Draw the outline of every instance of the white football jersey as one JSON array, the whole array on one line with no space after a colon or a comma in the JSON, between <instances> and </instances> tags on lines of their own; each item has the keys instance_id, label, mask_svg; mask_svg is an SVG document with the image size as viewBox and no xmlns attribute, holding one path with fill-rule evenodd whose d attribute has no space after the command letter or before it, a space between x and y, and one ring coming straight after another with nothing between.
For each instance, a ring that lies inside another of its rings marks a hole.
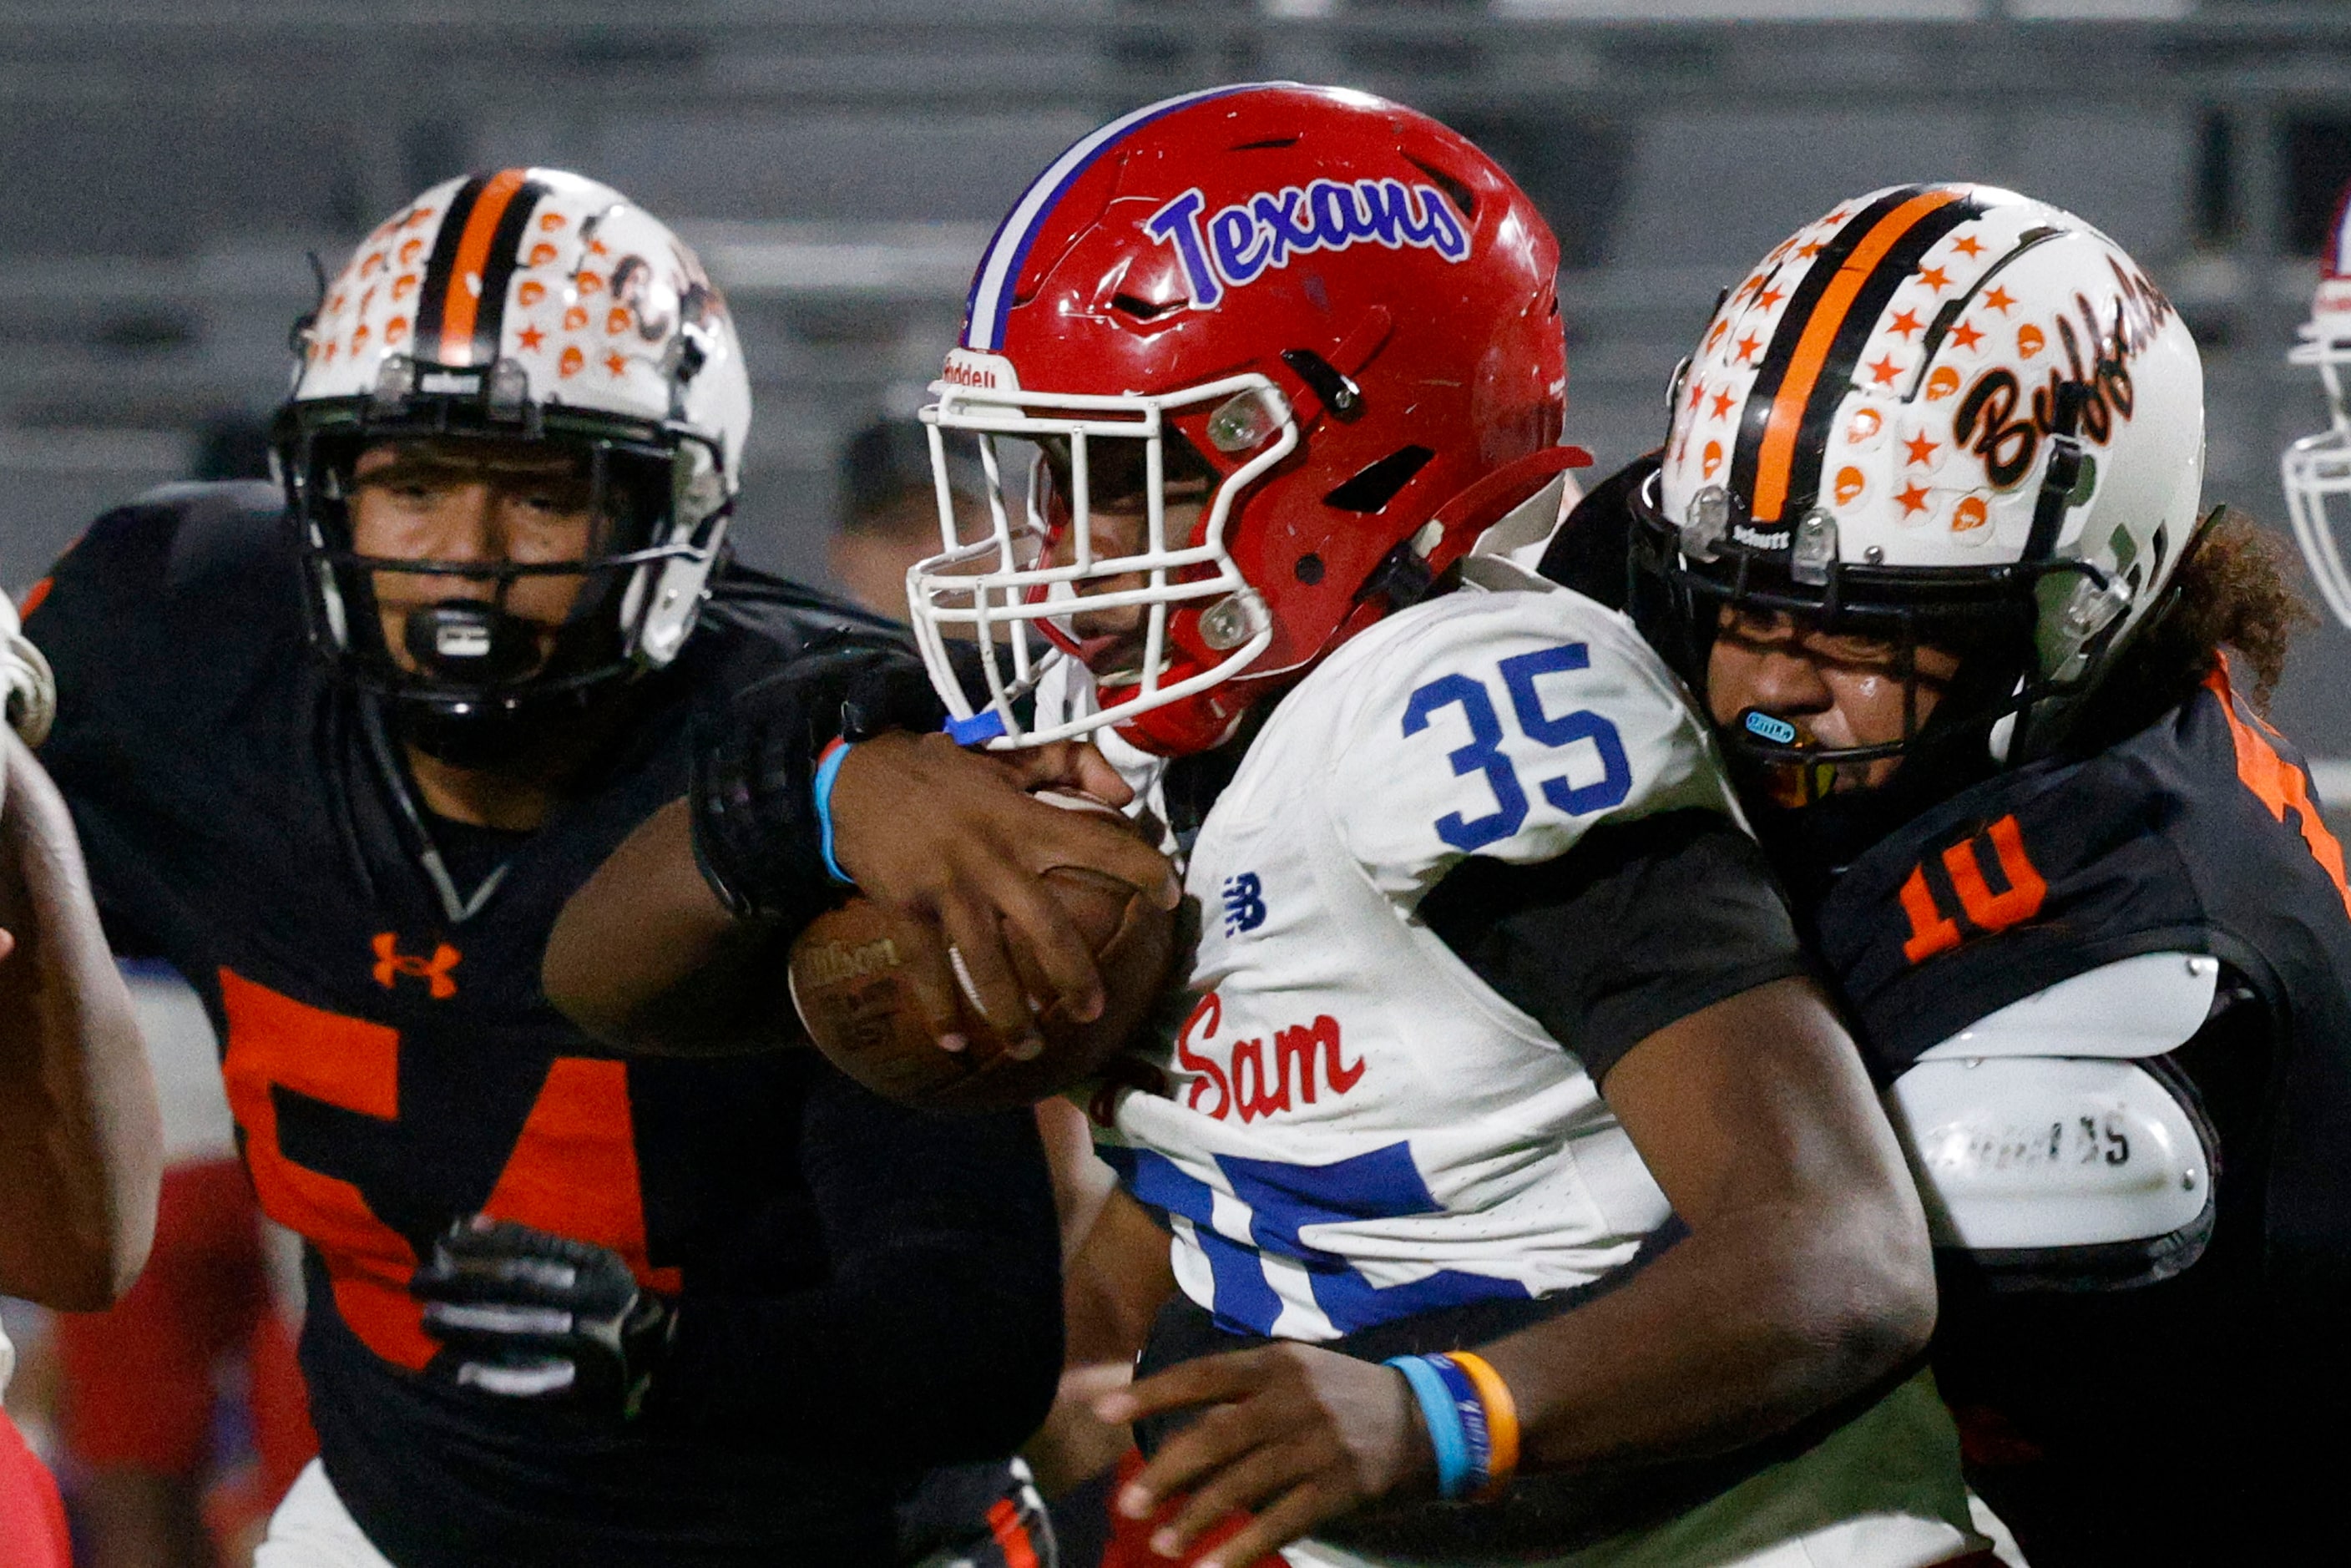
<instances>
[{"instance_id":1,"label":"white football jersey","mask_svg":"<svg viewBox=\"0 0 2351 1568\"><path fill-rule=\"evenodd\" d=\"M1188 1019L1147 1055L1170 1092L1114 1091L1101 1150L1136 1197L1171 1216L1181 1287L1229 1326L1297 1340L1327 1340L1396 1317L1479 1299L1539 1295L1589 1283L1626 1262L1670 1209L1574 1051L1487 986L1415 916L1420 899L1469 854L1527 864L1562 855L1595 823L1693 807L1738 815L1707 728L1670 672L1622 616L1499 559L1472 559L1462 590L1395 614L1351 641L1279 703L1202 825L1184 869L1202 921ZM1150 760L1102 736L1144 792L1158 782Z\"/></svg>"}]
</instances>

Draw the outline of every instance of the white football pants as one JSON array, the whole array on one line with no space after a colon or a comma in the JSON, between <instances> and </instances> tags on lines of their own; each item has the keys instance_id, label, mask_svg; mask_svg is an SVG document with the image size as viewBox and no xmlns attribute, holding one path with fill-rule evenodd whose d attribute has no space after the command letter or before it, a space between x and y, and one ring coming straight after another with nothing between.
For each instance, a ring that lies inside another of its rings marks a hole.
<instances>
[{"instance_id":1,"label":"white football pants","mask_svg":"<svg viewBox=\"0 0 2351 1568\"><path fill-rule=\"evenodd\" d=\"M1877 1514L1847 1520L1714 1566L1718 1568L1931 1568L1962 1560L1982 1544L1941 1520L1898 1514ZM1281 1554L1292 1568L1387 1568L1383 1559L1361 1555L1310 1541L1285 1547Z\"/></svg>"},{"instance_id":2,"label":"white football pants","mask_svg":"<svg viewBox=\"0 0 2351 1568\"><path fill-rule=\"evenodd\" d=\"M254 1568L395 1568L366 1538L341 1502L319 1460L313 1458L303 1470L272 1516L266 1539L255 1552Z\"/></svg>"}]
</instances>

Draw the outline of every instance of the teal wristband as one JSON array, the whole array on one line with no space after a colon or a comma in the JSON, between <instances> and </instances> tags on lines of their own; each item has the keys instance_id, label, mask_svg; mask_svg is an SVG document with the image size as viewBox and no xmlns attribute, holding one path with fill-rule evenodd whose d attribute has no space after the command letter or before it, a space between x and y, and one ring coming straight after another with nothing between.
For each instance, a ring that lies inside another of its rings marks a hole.
<instances>
[{"instance_id":1,"label":"teal wristband","mask_svg":"<svg viewBox=\"0 0 2351 1568\"><path fill-rule=\"evenodd\" d=\"M1454 1395L1438 1371L1425 1357L1400 1356L1383 1363L1403 1373L1421 1409L1436 1460L1439 1495L1448 1501L1469 1496L1472 1467L1467 1437Z\"/></svg>"},{"instance_id":2,"label":"teal wristband","mask_svg":"<svg viewBox=\"0 0 2351 1568\"><path fill-rule=\"evenodd\" d=\"M829 873L839 883L853 885L853 881L842 871L834 856L834 829L831 805L831 797L840 767L851 747L851 743L836 738L823 752L812 782L813 803L820 831L820 846L822 862Z\"/></svg>"},{"instance_id":3,"label":"teal wristband","mask_svg":"<svg viewBox=\"0 0 2351 1568\"><path fill-rule=\"evenodd\" d=\"M1466 1458L1465 1495L1476 1496L1485 1492L1492 1479L1492 1444L1482 1397L1468 1375L1448 1354L1433 1354L1421 1359L1435 1371L1446 1387L1463 1436Z\"/></svg>"}]
</instances>

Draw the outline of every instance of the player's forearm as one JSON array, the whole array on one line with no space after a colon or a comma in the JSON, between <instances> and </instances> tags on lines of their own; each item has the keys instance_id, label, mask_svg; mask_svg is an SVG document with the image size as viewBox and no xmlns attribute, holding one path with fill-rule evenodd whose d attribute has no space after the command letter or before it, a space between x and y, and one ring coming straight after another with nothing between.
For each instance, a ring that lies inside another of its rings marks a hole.
<instances>
[{"instance_id":1,"label":"player's forearm","mask_svg":"<svg viewBox=\"0 0 2351 1568\"><path fill-rule=\"evenodd\" d=\"M68 814L44 771L13 735L0 734L6 767L5 808L0 808L0 921L16 938L16 951L0 963L0 1291L72 1311L104 1307L127 1289L143 1265L152 1236L161 1168L162 1130L155 1092L131 1007L99 926Z\"/></svg>"},{"instance_id":2,"label":"player's forearm","mask_svg":"<svg viewBox=\"0 0 2351 1568\"><path fill-rule=\"evenodd\" d=\"M650 1053L704 1053L792 1044L799 1039L782 981L782 948L777 934L758 923L739 920L721 904L695 861L688 802L681 799L659 810L632 833L568 903L554 927L542 964L542 984L549 999L590 1036L620 1049Z\"/></svg>"},{"instance_id":3,"label":"player's forearm","mask_svg":"<svg viewBox=\"0 0 2351 1568\"><path fill-rule=\"evenodd\" d=\"M1625 1287L1590 1305L1479 1350L1510 1385L1520 1416L1528 1469L1568 1469L1604 1460L1646 1460L1717 1453L1768 1437L1877 1381L1922 1350L1934 1323L1932 1281L1898 1207L1861 1202L1834 1206L1761 1206L1729 1214L1679 1243Z\"/></svg>"},{"instance_id":4,"label":"player's forearm","mask_svg":"<svg viewBox=\"0 0 2351 1568\"><path fill-rule=\"evenodd\" d=\"M1116 1361L1131 1364L1145 1343L1157 1312L1176 1290L1169 1238L1124 1189L1112 1188L1081 1244L1065 1265L1063 1294L1069 1359L1071 1364Z\"/></svg>"},{"instance_id":5,"label":"player's forearm","mask_svg":"<svg viewBox=\"0 0 2351 1568\"><path fill-rule=\"evenodd\" d=\"M1934 1318L1932 1262L1926 1225L1905 1164L1848 1037L1809 982L1785 978L1730 996L1655 1031L1622 1058L1603 1082L1603 1092L1689 1235L1614 1293L1498 1344L1489 1355L1521 1409L1530 1462L1557 1469L1601 1460L1703 1454L1761 1438L1867 1386L1923 1348Z\"/></svg>"}]
</instances>

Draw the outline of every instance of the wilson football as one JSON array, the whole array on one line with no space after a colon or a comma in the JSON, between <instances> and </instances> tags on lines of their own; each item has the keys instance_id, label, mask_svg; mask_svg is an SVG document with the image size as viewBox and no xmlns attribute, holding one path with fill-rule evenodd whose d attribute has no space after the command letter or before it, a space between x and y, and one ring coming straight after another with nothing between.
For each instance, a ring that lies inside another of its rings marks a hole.
<instances>
[{"instance_id":1,"label":"wilson football","mask_svg":"<svg viewBox=\"0 0 2351 1568\"><path fill-rule=\"evenodd\" d=\"M1058 1001L1040 1013L1036 1028L1046 1048L1031 1061L1017 1061L1008 1050L1014 1040L991 1029L963 988L960 1030L969 1043L962 1052L947 1052L933 1038L902 968L909 956L898 916L859 896L820 917L797 939L789 960L789 988L801 1021L819 1050L841 1071L884 1097L932 1109L975 1112L1029 1105L1092 1078L1139 1025L1167 980L1176 945L1176 917L1144 892L1098 870L1057 865L1042 877L1093 953L1105 988L1102 1015L1083 1024L1065 1016ZM1018 942L1011 946L1017 971L1032 998L1050 992Z\"/></svg>"}]
</instances>

